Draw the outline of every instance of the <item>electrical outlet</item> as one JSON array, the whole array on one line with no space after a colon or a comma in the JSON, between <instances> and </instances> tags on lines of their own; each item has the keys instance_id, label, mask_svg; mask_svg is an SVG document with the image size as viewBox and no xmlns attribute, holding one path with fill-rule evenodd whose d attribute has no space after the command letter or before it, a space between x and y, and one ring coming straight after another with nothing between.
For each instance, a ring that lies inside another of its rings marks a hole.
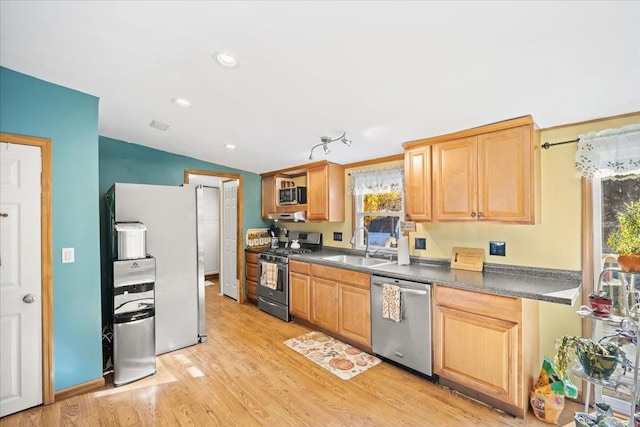
<instances>
[{"instance_id":1,"label":"electrical outlet","mask_svg":"<svg viewBox=\"0 0 640 427\"><path fill-rule=\"evenodd\" d=\"M416 250L426 250L426 238L418 238L416 237L414 242L414 246Z\"/></svg>"},{"instance_id":2,"label":"electrical outlet","mask_svg":"<svg viewBox=\"0 0 640 427\"><path fill-rule=\"evenodd\" d=\"M333 240L336 241L342 241L342 232L334 232L333 235Z\"/></svg>"},{"instance_id":3,"label":"electrical outlet","mask_svg":"<svg viewBox=\"0 0 640 427\"><path fill-rule=\"evenodd\" d=\"M494 241L490 241L489 248L489 253L490 255L499 256L506 256L506 243L504 242Z\"/></svg>"}]
</instances>

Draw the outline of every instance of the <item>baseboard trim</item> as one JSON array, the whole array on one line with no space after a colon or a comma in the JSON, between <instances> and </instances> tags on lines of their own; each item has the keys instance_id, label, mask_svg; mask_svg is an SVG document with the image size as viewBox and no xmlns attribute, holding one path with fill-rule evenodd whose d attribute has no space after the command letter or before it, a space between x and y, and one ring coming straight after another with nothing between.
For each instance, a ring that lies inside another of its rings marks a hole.
<instances>
[{"instance_id":1,"label":"baseboard trim","mask_svg":"<svg viewBox=\"0 0 640 427\"><path fill-rule=\"evenodd\" d=\"M529 411L530 406L527 401L522 408L507 403L488 395L478 392L470 387L462 385L448 379L440 377L439 379L439 383L444 386L451 389L456 390L467 396L467 397L486 405L507 413L519 418L525 418Z\"/></svg>"},{"instance_id":2,"label":"baseboard trim","mask_svg":"<svg viewBox=\"0 0 640 427\"><path fill-rule=\"evenodd\" d=\"M72 397L90 392L101 388L105 386L105 379L102 377L97 379L74 386L55 392L55 402L62 400Z\"/></svg>"}]
</instances>

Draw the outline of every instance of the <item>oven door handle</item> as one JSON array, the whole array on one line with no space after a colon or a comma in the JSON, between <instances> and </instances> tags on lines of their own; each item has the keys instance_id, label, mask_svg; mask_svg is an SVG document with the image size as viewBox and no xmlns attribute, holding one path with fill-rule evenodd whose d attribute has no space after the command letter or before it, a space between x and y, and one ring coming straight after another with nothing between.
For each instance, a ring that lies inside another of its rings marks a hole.
<instances>
[{"instance_id":1,"label":"oven door handle","mask_svg":"<svg viewBox=\"0 0 640 427\"><path fill-rule=\"evenodd\" d=\"M274 307L280 307L279 305L271 302L261 297L258 297L262 302Z\"/></svg>"}]
</instances>

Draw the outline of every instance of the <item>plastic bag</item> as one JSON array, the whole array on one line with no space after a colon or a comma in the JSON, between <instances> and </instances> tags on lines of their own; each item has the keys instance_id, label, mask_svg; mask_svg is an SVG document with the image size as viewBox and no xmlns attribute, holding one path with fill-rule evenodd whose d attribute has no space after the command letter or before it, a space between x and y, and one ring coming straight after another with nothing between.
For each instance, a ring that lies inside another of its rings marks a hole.
<instances>
[{"instance_id":1,"label":"plastic bag","mask_svg":"<svg viewBox=\"0 0 640 427\"><path fill-rule=\"evenodd\" d=\"M557 424L560 415L564 409L565 401L565 396L577 397L577 389L569 382L566 383L560 379L555 369L551 360L545 355L539 377L535 384L533 389L530 394L530 402L535 416L543 422L551 424Z\"/></svg>"}]
</instances>

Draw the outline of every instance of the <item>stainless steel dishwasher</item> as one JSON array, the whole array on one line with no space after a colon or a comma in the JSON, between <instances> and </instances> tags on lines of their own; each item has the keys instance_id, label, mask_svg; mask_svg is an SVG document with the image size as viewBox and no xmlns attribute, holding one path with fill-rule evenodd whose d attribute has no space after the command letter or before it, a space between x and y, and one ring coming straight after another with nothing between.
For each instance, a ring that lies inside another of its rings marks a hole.
<instances>
[{"instance_id":1,"label":"stainless steel dishwasher","mask_svg":"<svg viewBox=\"0 0 640 427\"><path fill-rule=\"evenodd\" d=\"M372 346L373 352L387 359L429 376L433 376L432 369L431 284L412 282L371 275L371 306ZM398 286L400 294L400 321L398 322L383 317L383 295L382 288L384 284Z\"/></svg>"}]
</instances>

